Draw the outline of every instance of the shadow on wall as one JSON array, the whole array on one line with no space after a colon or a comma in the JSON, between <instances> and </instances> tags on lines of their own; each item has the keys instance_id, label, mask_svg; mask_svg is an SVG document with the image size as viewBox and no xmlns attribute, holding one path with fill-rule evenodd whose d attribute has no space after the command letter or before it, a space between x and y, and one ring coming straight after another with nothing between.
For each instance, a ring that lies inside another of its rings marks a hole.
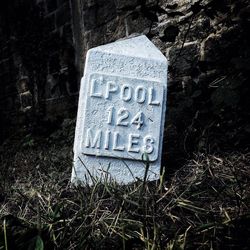
<instances>
[{"instance_id":1,"label":"shadow on wall","mask_svg":"<svg viewBox=\"0 0 250 250\"><path fill-rule=\"evenodd\" d=\"M75 116L76 112L75 110L79 84L79 73L75 66L75 53L73 45L73 39L70 1L64 1L51 5L51 1L44 0L38 1L29 0L25 1L19 0L1 1L0 30L0 48L3 53L0 54L0 81L5 83L1 85L0 101L1 103L1 120L6 121L2 124L1 141L7 136L14 132L19 127L26 123L27 119L22 116L27 116L29 107L31 107L32 113L31 117L35 120L40 119L55 118L56 116L67 117ZM26 91L22 90L23 80L23 76L27 76ZM28 105L29 101L32 105Z\"/></svg>"}]
</instances>

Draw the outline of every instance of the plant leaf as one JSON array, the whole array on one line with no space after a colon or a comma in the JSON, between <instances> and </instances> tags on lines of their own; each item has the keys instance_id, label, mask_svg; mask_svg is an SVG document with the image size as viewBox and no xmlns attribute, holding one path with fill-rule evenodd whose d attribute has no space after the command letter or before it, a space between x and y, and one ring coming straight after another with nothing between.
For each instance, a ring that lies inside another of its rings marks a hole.
<instances>
[{"instance_id":1,"label":"plant leaf","mask_svg":"<svg viewBox=\"0 0 250 250\"><path fill-rule=\"evenodd\" d=\"M44 250L44 244L42 238L38 235L36 238L35 250Z\"/></svg>"}]
</instances>

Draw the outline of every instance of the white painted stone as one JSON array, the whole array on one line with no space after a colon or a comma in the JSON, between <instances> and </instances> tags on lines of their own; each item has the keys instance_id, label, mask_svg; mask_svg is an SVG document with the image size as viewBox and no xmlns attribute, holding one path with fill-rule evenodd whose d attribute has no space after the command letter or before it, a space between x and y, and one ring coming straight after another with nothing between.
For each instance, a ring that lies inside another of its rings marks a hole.
<instances>
[{"instance_id":1,"label":"white painted stone","mask_svg":"<svg viewBox=\"0 0 250 250\"><path fill-rule=\"evenodd\" d=\"M145 165L142 160L143 153L147 153L150 163L148 175L149 180L159 179L162 145L166 106L167 82L167 60L159 50L144 36L140 36L90 49L87 54L85 69L81 84L74 147L74 164L72 174L72 182L76 183L79 181L92 183L91 176L101 178L111 177L120 183L125 184L144 177Z\"/></svg>"}]
</instances>

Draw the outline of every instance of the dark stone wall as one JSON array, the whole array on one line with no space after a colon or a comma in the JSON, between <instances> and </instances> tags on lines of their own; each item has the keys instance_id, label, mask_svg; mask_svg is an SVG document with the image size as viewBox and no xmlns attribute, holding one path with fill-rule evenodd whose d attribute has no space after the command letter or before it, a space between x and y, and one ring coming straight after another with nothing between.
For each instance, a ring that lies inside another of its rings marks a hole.
<instances>
[{"instance_id":1,"label":"dark stone wall","mask_svg":"<svg viewBox=\"0 0 250 250\"><path fill-rule=\"evenodd\" d=\"M12 0L8 1L1 1L0 12L0 90L0 105L1 127L0 141L15 131L16 128L27 123L35 123L39 122L43 119L57 119L57 117L67 117L74 116L76 107L79 81L79 75L76 64L72 27L71 2L68 0ZM31 108L22 107L26 103L21 100L26 96L30 96L32 100ZM28 95L24 95L21 93L29 91ZM24 90L22 85L27 85Z\"/></svg>"},{"instance_id":2,"label":"dark stone wall","mask_svg":"<svg viewBox=\"0 0 250 250\"><path fill-rule=\"evenodd\" d=\"M246 139L250 132L248 124L249 114L248 108L249 104L249 78L248 74L249 64L249 38L248 34L250 18L248 0L199 0L195 1L187 0L104 0L78 0L73 3L76 16L77 29L80 34L77 38L79 62L83 64L86 52L89 48L117 40L126 37L145 33L151 41L156 45L169 60L168 93L168 107L166 129L166 151L169 157L175 158L175 154L189 154L198 150L208 152L221 149L225 150L244 147L249 144ZM82 72L83 66L79 66Z\"/></svg>"},{"instance_id":3,"label":"dark stone wall","mask_svg":"<svg viewBox=\"0 0 250 250\"><path fill-rule=\"evenodd\" d=\"M176 153L188 154L197 150L209 152L223 148L237 148L248 144L247 140L250 130L248 123L249 117L249 43L249 3L245 0L180 0L44 0L12 0L1 1L0 14L0 93L1 139L17 124L23 124L30 116L21 111L20 95L29 99L32 94L33 106L33 117L42 117L48 119L54 119L58 116L65 117L76 114L75 110L80 77L83 72L85 56L88 49L100 45L134 35L145 34L162 52L169 60L168 93L168 106L166 126L166 152L174 158Z\"/></svg>"}]
</instances>

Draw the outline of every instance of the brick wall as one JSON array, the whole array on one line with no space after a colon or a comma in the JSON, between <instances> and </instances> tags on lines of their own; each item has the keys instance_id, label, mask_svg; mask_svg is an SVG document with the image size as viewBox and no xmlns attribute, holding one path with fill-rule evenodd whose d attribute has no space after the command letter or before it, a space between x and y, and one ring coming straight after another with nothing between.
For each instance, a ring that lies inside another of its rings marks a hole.
<instances>
[{"instance_id":1,"label":"brick wall","mask_svg":"<svg viewBox=\"0 0 250 250\"><path fill-rule=\"evenodd\" d=\"M23 77L27 79L27 87L32 95L33 102L34 120L41 119L54 119L58 116L65 117L75 115L79 81L79 75L76 63L72 27L71 2L68 0L12 0L1 2L0 11L0 114L1 120L0 131L0 142L15 130L16 126L24 124L26 115L22 110L20 99L22 79ZM74 113L71 115L72 109Z\"/></svg>"}]
</instances>

